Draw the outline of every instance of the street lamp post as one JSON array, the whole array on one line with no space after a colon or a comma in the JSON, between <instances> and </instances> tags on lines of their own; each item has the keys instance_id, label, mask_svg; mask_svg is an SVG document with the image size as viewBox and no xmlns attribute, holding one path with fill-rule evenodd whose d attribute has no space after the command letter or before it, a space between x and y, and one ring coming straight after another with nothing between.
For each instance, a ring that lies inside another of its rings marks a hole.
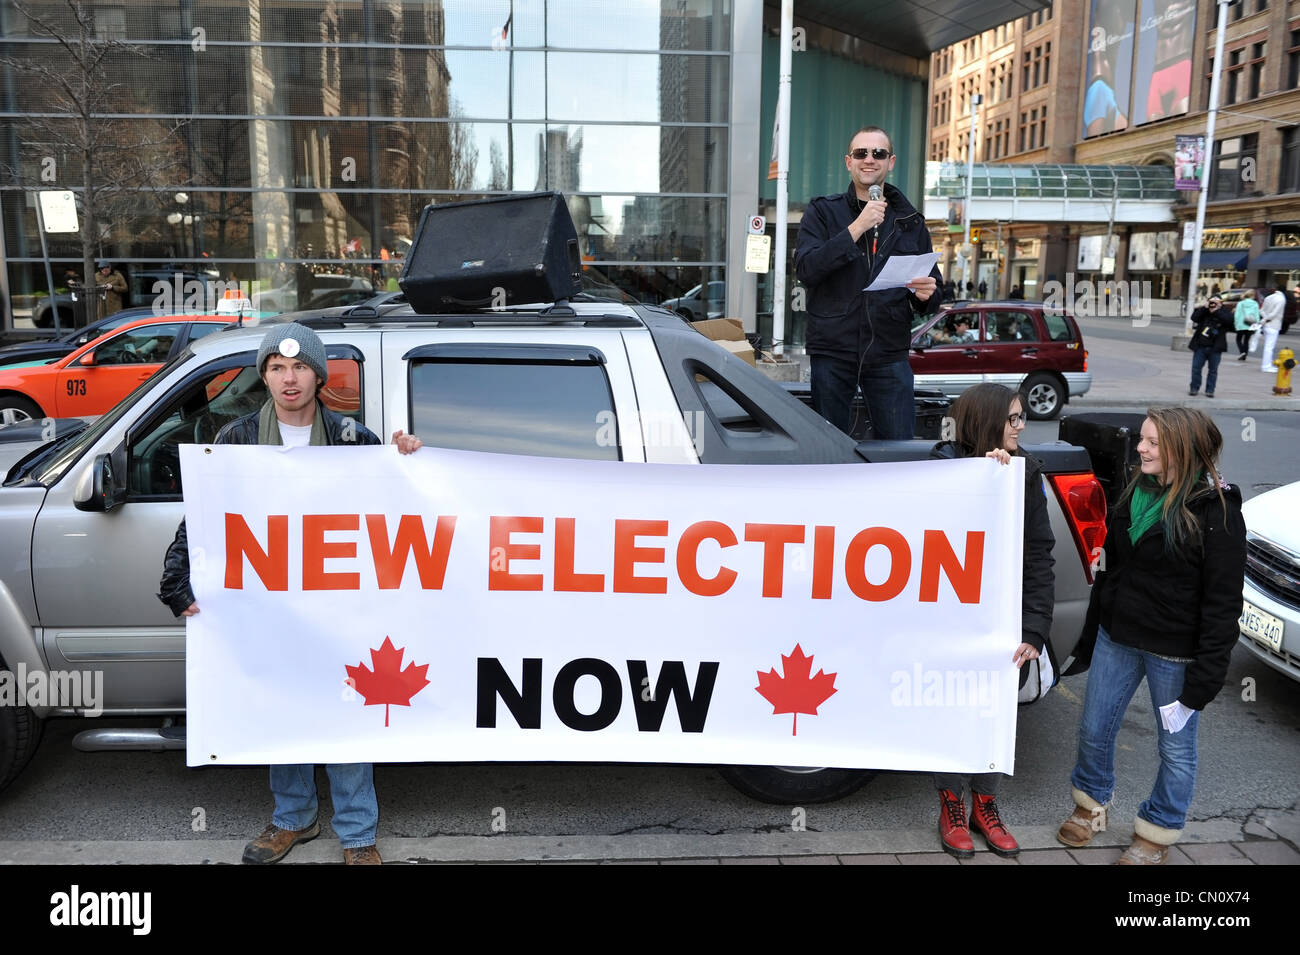
<instances>
[{"instance_id":1,"label":"street lamp post","mask_svg":"<svg viewBox=\"0 0 1300 955\"><path fill-rule=\"evenodd\" d=\"M974 250L971 241L970 222L973 191L973 170L975 150L975 136L979 106L982 101L982 95L974 92L971 96L971 120L969 133L965 199L963 205L963 271L963 292L970 283L973 264Z\"/></svg>"},{"instance_id":2,"label":"street lamp post","mask_svg":"<svg viewBox=\"0 0 1300 955\"><path fill-rule=\"evenodd\" d=\"M1209 97L1206 137L1206 146L1209 161L1203 166L1201 187L1199 191L1195 228L1185 314L1186 329L1190 332L1192 315L1196 307L1196 293L1208 190L1207 185L1212 180L1214 173L1215 135L1226 26L1227 8L1233 0L1217 0L1218 14L1215 50Z\"/></svg>"}]
</instances>

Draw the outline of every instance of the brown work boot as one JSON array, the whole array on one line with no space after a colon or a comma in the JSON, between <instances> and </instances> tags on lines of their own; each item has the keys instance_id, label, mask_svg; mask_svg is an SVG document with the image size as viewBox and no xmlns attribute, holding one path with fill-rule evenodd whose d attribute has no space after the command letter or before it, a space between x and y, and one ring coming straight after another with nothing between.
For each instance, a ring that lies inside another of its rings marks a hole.
<instances>
[{"instance_id":1,"label":"brown work boot","mask_svg":"<svg viewBox=\"0 0 1300 955\"><path fill-rule=\"evenodd\" d=\"M1058 830L1057 837L1059 842L1072 847L1082 847L1087 845L1097 831L1106 831L1108 808L1099 803L1079 790L1072 790L1076 808Z\"/></svg>"},{"instance_id":2,"label":"brown work boot","mask_svg":"<svg viewBox=\"0 0 1300 955\"><path fill-rule=\"evenodd\" d=\"M344 859L345 865L379 865L383 863L376 846L372 845L363 847L344 849Z\"/></svg>"},{"instance_id":3,"label":"brown work boot","mask_svg":"<svg viewBox=\"0 0 1300 955\"><path fill-rule=\"evenodd\" d=\"M295 844L312 840L320 834L319 821L314 821L308 828L295 831L281 829L273 824L269 825L258 837L247 844L241 861L246 864L268 864L277 862L285 856Z\"/></svg>"}]
</instances>

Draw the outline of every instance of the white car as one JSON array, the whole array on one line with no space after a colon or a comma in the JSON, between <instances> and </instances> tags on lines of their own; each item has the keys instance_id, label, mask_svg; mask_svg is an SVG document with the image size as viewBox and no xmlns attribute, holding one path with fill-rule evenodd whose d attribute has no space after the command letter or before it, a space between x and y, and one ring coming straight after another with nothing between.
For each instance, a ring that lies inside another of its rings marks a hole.
<instances>
[{"instance_id":1,"label":"white car","mask_svg":"<svg viewBox=\"0 0 1300 955\"><path fill-rule=\"evenodd\" d=\"M1247 563L1243 593L1243 612L1239 622L1242 644L1267 664L1296 680L1300 680L1300 523L1295 518L1300 512L1300 481L1257 496L1242 505L1247 531Z\"/></svg>"}]
</instances>

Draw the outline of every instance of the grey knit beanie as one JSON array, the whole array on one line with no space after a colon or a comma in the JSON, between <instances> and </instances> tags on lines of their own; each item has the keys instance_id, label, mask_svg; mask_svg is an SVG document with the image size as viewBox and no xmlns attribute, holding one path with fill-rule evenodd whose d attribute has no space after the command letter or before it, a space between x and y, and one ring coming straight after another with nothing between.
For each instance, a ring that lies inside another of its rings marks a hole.
<instances>
[{"instance_id":1,"label":"grey knit beanie","mask_svg":"<svg viewBox=\"0 0 1300 955\"><path fill-rule=\"evenodd\" d=\"M328 370L325 346L315 332L303 325L295 322L273 326L265 336L258 350L257 363L259 375L264 375L266 363L272 355L278 354L286 358L301 360L314 371L322 384L328 380Z\"/></svg>"}]
</instances>

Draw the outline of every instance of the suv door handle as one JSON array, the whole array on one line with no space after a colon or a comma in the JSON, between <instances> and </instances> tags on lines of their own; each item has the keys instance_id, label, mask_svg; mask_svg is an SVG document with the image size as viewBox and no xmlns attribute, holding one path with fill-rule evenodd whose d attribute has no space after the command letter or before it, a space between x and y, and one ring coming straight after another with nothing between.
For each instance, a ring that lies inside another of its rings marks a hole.
<instances>
[{"instance_id":1,"label":"suv door handle","mask_svg":"<svg viewBox=\"0 0 1300 955\"><path fill-rule=\"evenodd\" d=\"M964 349L962 353L964 357L974 358L978 356L978 351L975 349L968 348Z\"/></svg>"},{"instance_id":2,"label":"suv door handle","mask_svg":"<svg viewBox=\"0 0 1300 955\"><path fill-rule=\"evenodd\" d=\"M1022 349L1022 355L1031 357L1037 355L1038 351L1037 347L1030 347Z\"/></svg>"}]
</instances>

